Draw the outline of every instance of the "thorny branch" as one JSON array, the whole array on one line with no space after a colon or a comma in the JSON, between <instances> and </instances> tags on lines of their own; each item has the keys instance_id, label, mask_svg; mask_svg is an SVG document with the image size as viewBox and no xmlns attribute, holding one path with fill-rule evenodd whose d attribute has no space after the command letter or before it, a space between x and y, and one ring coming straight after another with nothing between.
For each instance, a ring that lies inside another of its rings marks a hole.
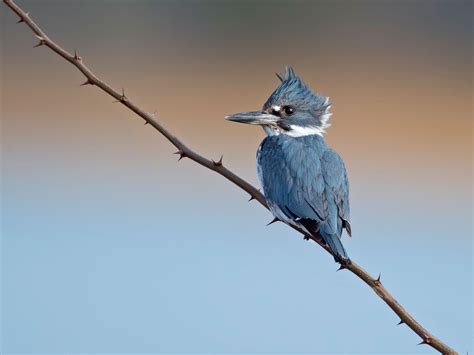
<instances>
[{"instance_id":1,"label":"thorny branch","mask_svg":"<svg viewBox=\"0 0 474 355\"><path fill-rule=\"evenodd\" d=\"M201 165L219 174L250 194L250 200L254 199L268 209L264 196L253 186L225 167L222 162L222 157L217 161L210 160L192 150L157 121L154 114L144 111L126 96L124 89L118 92L99 78L86 66L76 50L71 54L50 39L30 17L29 13L24 11L11 0L3 0L6 5L19 16L18 23L25 23L34 33L38 41L34 47L46 46L73 65L85 76L86 80L81 86L96 86L114 98L118 102L122 104L141 117L145 122L153 127L174 145L178 150L179 159L188 158ZM382 284L380 277L374 278L360 266L354 262L349 265L341 264L340 269L347 269L358 277L368 285L400 318L399 324L405 324L422 338L420 344L426 344L444 354L457 354L454 350L430 333L404 309ZM304 235L305 239L311 239L329 252L328 248L319 240L307 234L302 230L292 227Z\"/></svg>"}]
</instances>

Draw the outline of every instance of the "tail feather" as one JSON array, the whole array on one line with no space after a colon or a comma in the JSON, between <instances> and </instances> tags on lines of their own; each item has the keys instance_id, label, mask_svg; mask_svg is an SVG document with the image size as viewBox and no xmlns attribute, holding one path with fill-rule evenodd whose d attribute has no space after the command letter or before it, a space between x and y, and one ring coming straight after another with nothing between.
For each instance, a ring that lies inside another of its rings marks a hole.
<instances>
[{"instance_id":1,"label":"tail feather","mask_svg":"<svg viewBox=\"0 0 474 355\"><path fill-rule=\"evenodd\" d=\"M327 236L322 233L321 235L323 239L328 245L331 250L336 262L341 262L350 263L350 259L340 239L336 234L328 235Z\"/></svg>"},{"instance_id":2,"label":"tail feather","mask_svg":"<svg viewBox=\"0 0 474 355\"><path fill-rule=\"evenodd\" d=\"M302 219L298 221L307 229L309 233L316 237L322 238L329 248L336 262L351 264L351 261L338 235L331 233L326 233L321 229L316 221L308 219Z\"/></svg>"}]
</instances>

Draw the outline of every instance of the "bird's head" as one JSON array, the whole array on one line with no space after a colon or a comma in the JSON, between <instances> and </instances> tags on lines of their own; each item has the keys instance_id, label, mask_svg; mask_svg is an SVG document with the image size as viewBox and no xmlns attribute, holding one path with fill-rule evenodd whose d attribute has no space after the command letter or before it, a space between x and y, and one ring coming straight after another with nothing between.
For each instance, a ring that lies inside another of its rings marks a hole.
<instances>
[{"instance_id":1,"label":"bird's head","mask_svg":"<svg viewBox=\"0 0 474 355\"><path fill-rule=\"evenodd\" d=\"M328 120L332 114L329 111L331 105L328 97L323 96L316 94L296 75L291 67L287 67L285 74L276 74L281 82L265 103L261 111L243 112L226 116L225 119L231 121L262 126L268 135L285 134L296 137L314 134L323 135L325 128L330 126Z\"/></svg>"}]
</instances>

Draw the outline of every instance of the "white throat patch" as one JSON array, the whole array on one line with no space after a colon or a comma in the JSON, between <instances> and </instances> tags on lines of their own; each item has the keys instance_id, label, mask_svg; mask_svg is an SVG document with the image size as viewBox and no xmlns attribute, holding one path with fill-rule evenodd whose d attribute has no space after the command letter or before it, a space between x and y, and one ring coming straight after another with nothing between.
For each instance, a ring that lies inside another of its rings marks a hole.
<instances>
[{"instance_id":1,"label":"white throat patch","mask_svg":"<svg viewBox=\"0 0 474 355\"><path fill-rule=\"evenodd\" d=\"M282 134L285 134L292 137L299 137L311 135L317 135L321 136L325 133L324 129L315 126L307 127L303 127L294 125L290 125L291 130L282 132Z\"/></svg>"},{"instance_id":2,"label":"white throat patch","mask_svg":"<svg viewBox=\"0 0 474 355\"><path fill-rule=\"evenodd\" d=\"M321 136L325 133L324 129L315 126L307 127L303 127L294 125L290 125L291 130L286 131L274 126L261 126L265 132L267 136L273 136L283 134L293 137L299 137L311 135L317 135Z\"/></svg>"}]
</instances>

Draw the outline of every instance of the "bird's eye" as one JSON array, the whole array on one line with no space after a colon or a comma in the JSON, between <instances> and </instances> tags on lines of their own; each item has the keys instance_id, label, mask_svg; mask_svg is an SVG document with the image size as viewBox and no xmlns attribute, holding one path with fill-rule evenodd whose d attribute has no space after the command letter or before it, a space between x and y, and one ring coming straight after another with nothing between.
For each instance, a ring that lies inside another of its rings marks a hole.
<instances>
[{"instance_id":1,"label":"bird's eye","mask_svg":"<svg viewBox=\"0 0 474 355\"><path fill-rule=\"evenodd\" d=\"M283 111L284 111L287 116L288 114L288 116L293 114L294 112L294 108L290 106L285 106L283 107Z\"/></svg>"}]
</instances>

